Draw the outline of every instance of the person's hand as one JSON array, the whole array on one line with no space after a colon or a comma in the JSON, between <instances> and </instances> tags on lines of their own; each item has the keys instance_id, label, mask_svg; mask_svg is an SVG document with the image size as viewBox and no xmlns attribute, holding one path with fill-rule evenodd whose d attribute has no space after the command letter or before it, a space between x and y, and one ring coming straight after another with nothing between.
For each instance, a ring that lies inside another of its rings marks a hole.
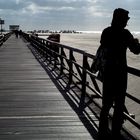
<instances>
[{"instance_id":1,"label":"person's hand","mask_svg":"<svg viewBox=\"0 0 140 140\"><path fill-rule=\"evenodd\" d=\"M137 47L135 54L138 54L136 55L140 54L140 44L138 39L136 38L134 38L134 41Z\"/></svg>"},{"instance_id":2,"label":"person's hand","mask_svg":"<svg viewBox=\"0 0 140 140\"><path fill-rule=\"evenodd\" d=\"M134 38L135 43L138 44L139 42L140 41L136 38Z\"/></svg>"}]
</instances>

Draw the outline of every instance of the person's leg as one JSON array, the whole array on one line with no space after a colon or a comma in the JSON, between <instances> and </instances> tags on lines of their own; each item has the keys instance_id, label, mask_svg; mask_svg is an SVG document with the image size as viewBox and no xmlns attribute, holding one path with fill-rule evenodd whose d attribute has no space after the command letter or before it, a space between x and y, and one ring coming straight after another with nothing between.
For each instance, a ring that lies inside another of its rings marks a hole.
<instances>
[{"instance_id":1,"label":"person's leg","mask_svg":"<svg viewBox=\"0 0 140 140\"><path fill-rule=\"evenodd\" d=\"M108 136L108 129L109 131L108 124L108 116L109 118L108 114L109 116L109 111L113 104L113 96L112 98L111 94L109 94L108 90L107 90L104 88L103 94L102 107L100 115L99 126L99 128L98 137L102 138L101 137L103 138Z\"/></svg>"},{"instance_id":2,"label":"person's leg","mask_svg":"<svg viewBox=\"0 0 140 140\"><path fill-rule=\"evenodd\" d=\"M113 137L117 139L118 138L120 137L120 130L121 130L124 119L124 113L123 115L124 110L125 98L125 93L124 92L120 93L122 92L118 93L118 94L115 99L114 114L113 113L112 126L112 131Z\"/></svg>"}]
</instances>

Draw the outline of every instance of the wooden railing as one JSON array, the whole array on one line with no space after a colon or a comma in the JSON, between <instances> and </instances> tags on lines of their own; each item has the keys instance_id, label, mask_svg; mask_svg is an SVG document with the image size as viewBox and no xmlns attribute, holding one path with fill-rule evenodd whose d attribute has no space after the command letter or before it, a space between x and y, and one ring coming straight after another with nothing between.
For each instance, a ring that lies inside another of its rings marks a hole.
<instances>
[{"instance_id":1,"label":"wooden railing","mask_svg":"<svg viewBox=\"0 0 140 140\"><path fill-rule=\"evenodd\" d=\"M10 37L11 33L11 32L8 33L0 35L0 46Z\"/></svg>"},{"instance_id":2,"label":"wooden railing","mask_svg":"<svg viewBox=\"0 0 140 140\"><path fill-rule=\"evenodd\" d=\"M80 89L82 93L79 105L79 109L83 109L88 105L94 101L94 99L102 99L102 89L102 84L100 80L98 79L97 75L91 72L91 64L95 57L95 56L85 52L85 51L60 44L52 41L39 38L35 36L24 33L23 32L23 37L28 41L29 41L34 48L38 51L38 53L48 61L53 64L54 68L55 69L59 69L60 73L60 75L64 75L68 77L67 85L69 86L73 84L74 84ZM136 127L140 130L140 124L134 119L134 115L129 114L129 113L126 108L124 112L125 118L129 121ZM130 67L128 67L128 72L138 77L140 77L140 70ZM137 98L128 93L127 92L127 97L137 104L140 105L140 99ZM85 103L85 96L88 95L90 99L89 101ZM101 108L101 104L98 104L98 107Z\"/></svg>"},{"instance_id":3,"label":"wooden railing","mask_svg":"<svg viewBox=\"0 0 140 140\"><path fill-rule=\"evenodd\" d=\"M12 32L7 32L9 33L4 34L4 42L11 36Z\"/></svg>"}]
</instances>

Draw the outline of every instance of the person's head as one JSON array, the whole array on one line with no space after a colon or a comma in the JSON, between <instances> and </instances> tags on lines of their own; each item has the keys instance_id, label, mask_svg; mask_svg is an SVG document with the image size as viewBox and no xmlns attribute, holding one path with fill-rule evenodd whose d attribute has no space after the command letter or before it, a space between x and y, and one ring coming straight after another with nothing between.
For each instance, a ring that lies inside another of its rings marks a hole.
<instances>
[{"instance_id":1,"label":"person's head","mask_svg":"<svg viewBox=\"0 0 140 140\"><path fill-rule=\"evenodd\" d=\"M114 10L113 17L111 25L114 27L119 28L125 28L129 19L129 15L128 17L129 11L126 10L121 8L118 8Z\"/></svg>"}]
</instances>

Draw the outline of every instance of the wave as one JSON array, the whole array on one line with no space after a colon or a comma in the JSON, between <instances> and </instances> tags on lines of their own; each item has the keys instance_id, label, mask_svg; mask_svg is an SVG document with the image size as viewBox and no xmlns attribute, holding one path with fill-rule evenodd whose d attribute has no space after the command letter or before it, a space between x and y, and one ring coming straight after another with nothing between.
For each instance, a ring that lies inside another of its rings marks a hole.
<instances>
[{"instance_id":1,"label":"wave","mask_svg":"<svg viewBox=\"0 0 140 140\"><path fill-rule=\"evenodd\" d=\"M86 33L90 33L101 34L103 32L101 31L79 31L77 32ZM132 31L133 34L139 35L140 33L140 31Z\"/></svg>"},{"instance_id":2,"label":"wave","mask_svg":"<svg viewBox=\"0 0 140 140\"><path fill-rule=\"evenodd\" d=\"M76 32L86 33L90 33L101 34L103 32L101 31L78 31Z\"/></svg>"}]
</instances>

